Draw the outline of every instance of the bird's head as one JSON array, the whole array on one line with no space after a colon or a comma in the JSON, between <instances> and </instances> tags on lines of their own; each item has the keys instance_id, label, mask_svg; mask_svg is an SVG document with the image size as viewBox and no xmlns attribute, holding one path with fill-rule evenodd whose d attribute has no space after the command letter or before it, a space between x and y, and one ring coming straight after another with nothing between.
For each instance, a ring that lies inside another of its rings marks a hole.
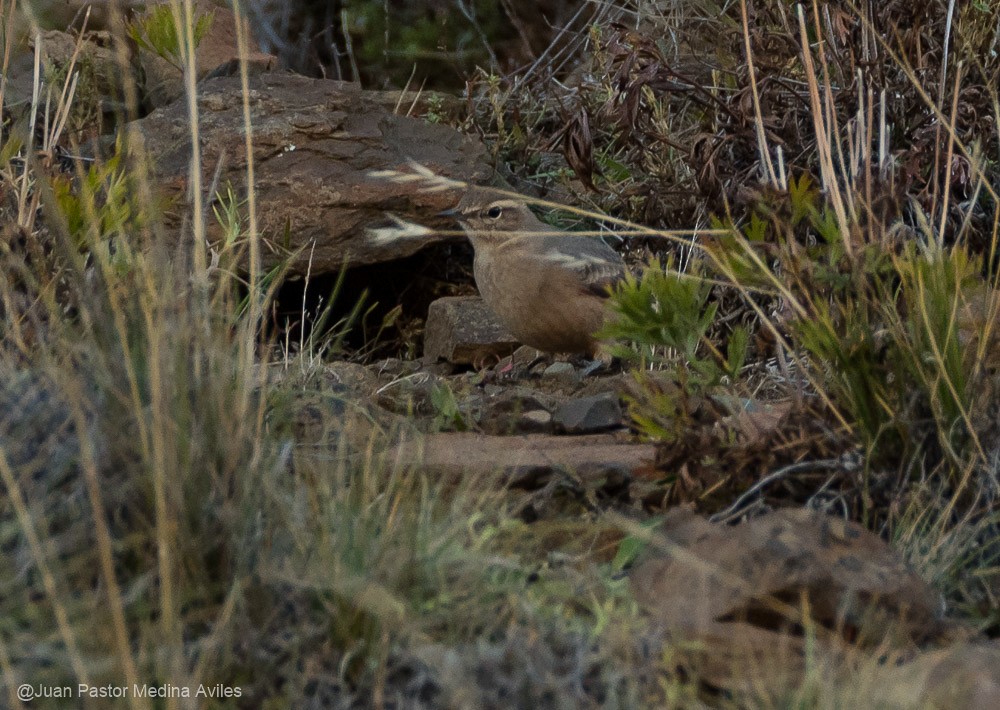
<instances>
[{"instance_id":1,"label":"bird's head","mask_svg":"<svg viewBox=\"0 0 1000 710\"><path fill-rule=\"evenodd\" d=\"M518 200L483 191L469 191L461 200L456 207L444 213L455 218L473 238L479 237L486 238L491 236L506 237L537 231L544 226L525 204Z\"/></svg>"}]
</instances>

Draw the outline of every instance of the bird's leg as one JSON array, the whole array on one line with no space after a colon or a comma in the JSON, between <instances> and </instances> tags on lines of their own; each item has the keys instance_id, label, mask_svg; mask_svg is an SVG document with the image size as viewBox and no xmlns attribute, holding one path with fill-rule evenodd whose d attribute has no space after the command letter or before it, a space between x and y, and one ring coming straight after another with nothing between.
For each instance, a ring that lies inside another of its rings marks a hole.
<instances>
[{"instance_id":1,"label":"bird's leg","mask_svg":"<svg viewBox=\"0 0 1000 710\"><path fill-rule=\"evenodd\" d=\"M477 358L471 363L478 374L479 381L484 384L496 381L499 375L509 370L513 365L512 361L507 363L505 367L499 370L497 369L504 360L495 355L492 354ZM488 362L493 359L492 365Z\"/></svg>"},{"instance_id":2,"label":"bird's leg","mask_svg":"<svg viewBox=\"0 0 1000 710\"><path fill-rule=\"evenodd\" d=\"M599 346L594 350L588 354L591 359L586 359L580 364L583 368L581 372L581 377L585 378L598 372L612 370L618 362L618 359L613 356L605 347Z\"/></svg>"}]
</instances>

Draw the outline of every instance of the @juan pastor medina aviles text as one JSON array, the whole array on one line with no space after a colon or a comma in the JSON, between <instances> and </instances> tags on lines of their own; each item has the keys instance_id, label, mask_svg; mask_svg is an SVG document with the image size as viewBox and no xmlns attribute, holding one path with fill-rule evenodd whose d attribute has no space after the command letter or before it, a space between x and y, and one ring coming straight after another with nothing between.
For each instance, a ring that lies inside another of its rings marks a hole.
<instances>
[{"instance_id":1,"label":"@juan pastor medina aviles text","mask_svg":"<svg viewBox=\"0 0 1000 710\"><path fill-rule=\"evenodd\" d=\"M183 686L170 684L92 685L85 684L52 686L23 684L18 689L17 693L20 700L29 701L35 698L184 698L198 697L208 699L231 698L238 698L242 696L242 687L218 684L191 686Z\"/></svg>"}]
</instances>

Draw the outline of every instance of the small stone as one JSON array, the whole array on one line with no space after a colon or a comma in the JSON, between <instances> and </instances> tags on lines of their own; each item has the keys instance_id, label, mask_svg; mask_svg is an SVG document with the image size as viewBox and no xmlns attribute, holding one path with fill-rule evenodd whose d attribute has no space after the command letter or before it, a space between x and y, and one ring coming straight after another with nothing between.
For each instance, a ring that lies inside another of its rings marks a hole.
<instances>
[{"instance_id":1,"label":"small stone","mask_svg":"<svg viewBox=\"0 0 1000 710\"><path fill-rule=\"evenodd\" d=\"M522 345L514 351L511 357L511 362L516 366L520 366L525 367L542 357L546 356L542 352L530 346Z\"/></svg>"},{"instance_id":2,"label":"small stone","mask_svg":"<svg viewBox=\"0 0 1000 710\"><path fill-rule=\"evenodd\" d=\"M371 370L380 377L394 378L409 375L414 373L420 369L420 362L409 360L403 360L399 358L388 358L371 366Z\"/></svg>"},{"instance_id":3,"label":"small stone","mask_svg":"<svg viewBox=\"0 0 1000 710\"><path fill-rule=\"evenodd\" d=\"M549 433L552 429L552 414L544 410L535 410L522 414L516 423L516 429L517 433Z\"/></svg>"},{"instance_id":4,"label":"small stone","mask_svg":"<svg viewBox=\"0 0 1000 710\"><path fill-rule=\"evenodd\" d=\"M604 393L595 396L568 400L558 407L554 415L553 421L557 430L567 434L589 434L616 428L622 426L623 412L617 396L610 393Z\"/></svg>"},{"instance_id":5,"label":"small stone","mask_svg":"<svg viewBox=\"0 0 1000 710\"><path fill-rule=\"evenodd\" d=\"M489 403L480 422L484 432L495 435L507 435L519 433L551 432L551 410L557 406L559 400L526 388L512 388L493 393L484 392L489 399Z\"/></svg>"},{"instance_id":6,"label":"small stone","mask_svg":"<svg viewBox=\"0 0 1000 710\"><path fill-rule=\"evenodd\" d=\"M424 344L424 362L432 363L442 359L452 363L477 365L489 359L499 359L511 354L517 346L516 340L499 322L487 305L479 297L447 297L436 300L430 305L426 322Z\"/></svg>"},{"instance_id":7,"label":"small stone","mask_svg":"<svg viewBox=\"0 0 1000 710\"><path fill-rule=\"evenodd\" d=\"M581 380L580 375L576 368L570 363L566 362L555 362L548 366L542 374L542 378L565 386L576 386Z\"/></svg>"},{"instance_id":8,"label":"small stone","mask_svg":"<svg viewBox=\"0 0 1000 710\"><path fill-rule=\"evenodd\" d=\"M443 379L426 372L420 372L415 374L397 379L379 388L375 394L375 400L378 405L392 413L413 416L426 416L434 414L433 395L435 388L442 387Z\"/></svg>"}]
</instances>

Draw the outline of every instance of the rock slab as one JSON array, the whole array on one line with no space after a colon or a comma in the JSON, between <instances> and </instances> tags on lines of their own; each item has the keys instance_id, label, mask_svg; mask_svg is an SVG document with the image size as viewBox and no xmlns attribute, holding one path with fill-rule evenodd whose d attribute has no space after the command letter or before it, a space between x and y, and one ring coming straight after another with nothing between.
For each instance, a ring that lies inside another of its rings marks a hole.
<instances>
[{"instance_id":1,"label":"rock slab","mask_svg":"<svg viewBox=\"0 0 1000 710\"><path fill-rule=\"evenodd\" d=\"M882 540L858 524L805 509L776 511L736 526L714 524L685 509L673 509L651 539L646 555L634 567L630 581L636 598L655 626L675 637L694 641L690 659L702 679L720 688L747 689L751 682L784 682L802 676L808 641L800 630L802 625L815 630L815 642L828 654L862 651L885 653L889 643L906 649L941 636L945 628L940 615L940 600L933 588L907 567L900 555ZM745 674L747 658L755 659L754 674Z\"/></svg>"},{"instance_id":2,"label":"rock slab","mask_svg":"<svg viewBox=\"0 0 1000 710\"><path fill-rule=\"evenodd\" d=\"M395 457L403 462L415 464L436 475L444 477L458 477L468 474L482 474L499 473L516 485L538 486L553 475L570 474L589 481L630 478L649 470L655 453L655 445L630 443L610 434L568 438L549 435L493 436L475 433L444 433L430 435L419 441L402 444L396 447Z\"/></svg>"},{"instance_id":3,"label":"rock slab","mask_svg":"<svg viewBox=\"0 0 1000 710\"><path fill-rule=\"evenodd\" d=\"M384 92L363 91L357 84L267 72L250 78L249 103L252 123L258 217L265 247L262 251L266 269L294 255L289 267L291 274L303 275L311 268L312 275L338 272L344 265L357 266L405 258L431 243L458 237L424 229L386 240L373 239L371 229L388 218L398 227L400 218L432 230L455 231L454 223L436 213L454 206L458 198L455 190L430 190L425 180L395 181L384 176L386 170L412 174L412 161L420 164L435 174L472 183L487 182L493 174L483 143L446 126L395 113ZM244 133L243 102L239 77L209 78L199 84L198 100L202 182L206 190L213 185L232 185L237 195L245 195L247 162ZM190 134L186 102L183 98L157 110L135 123L143 138L157 182L165 187L166 196L183 205L189 190ZM209 219L208 236L214 241L223 237L222 227Z\"/></svg>"},{"instance_id":4,"label":"rock slab","mask_svg":"<svg viewBox=\"0 0 1000 710\"><path fill-rule=\"evenodd\" d=\"M424 360L431 363L443 360L456 364L466 364L479 365L489 359L500 359L512 354L518 343L481 298L472 296L442 297L429 305L424 338Z\"/></svg>"}]
</instances>

